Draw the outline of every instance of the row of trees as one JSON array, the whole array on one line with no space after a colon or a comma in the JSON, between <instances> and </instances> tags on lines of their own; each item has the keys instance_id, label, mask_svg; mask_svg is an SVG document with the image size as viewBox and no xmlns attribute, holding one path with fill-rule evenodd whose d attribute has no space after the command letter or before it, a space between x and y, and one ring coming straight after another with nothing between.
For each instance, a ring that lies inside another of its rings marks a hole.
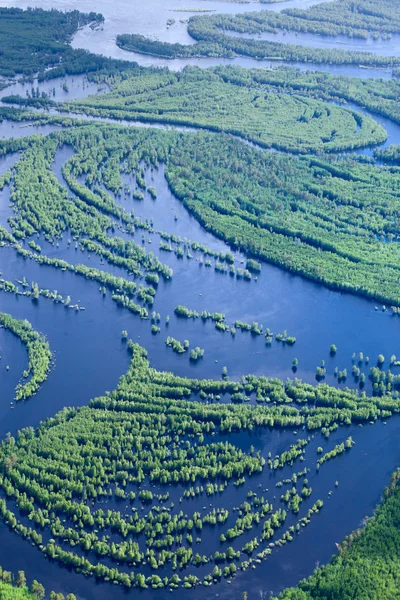
<instances>
[{"instance_id":1,"label":"row of trees","mask_svg":"<svg viewBox=\"0 0 400 600\"><path fill-rule=\"evenodd\" d=\"M15 400L26 400L33 396L39 389L42 383L47 379L50 369L52 354L48 343L44 336L35 331L29 321L15 319L11 315L4 313L0 313L0 325L7 329L20 339L26 347L28 354L28 367L23 373L23 378L29 380L24 383L17 384Z\"/></svg>"},{"instance_id":2,"label":"row of trees","mask_svg":"<svg viewBox=\"0 0 400 600\"><path fill-rule=\"evenodd\" d=\"M312 7L305 11L295 9L281 13L265 11L254 13L203 15L197 15L190 18L187 26L188 32L197 43L190 45L152 40L140 34L118 34L116 41L117 45L124 50L166 58L186 58L217 57L232 58L236 56L246 56L258 59L270 59L315 63L328 63L385 66L399 65L398 57L386 57L367 52L319 48L253 39L252 34L265 31L273 32L279 29L311 32L326 35L344 34L350 37L367 38L370 31L375 38L382 34L386 37L393 31L398 31L399 27L398 19L392 17L396 14L396 8L388 8L386 2L381 2L379 6L386 5L386 11L376 11L376 5L367 0L356 3L361 7L360 13L354 9L354 5L350 0L341 4L342 8L338 11L334 3L328 3L326 7ZM230 31L246 34L240 37L229 35Z\"/></svg>"}]
</instances>

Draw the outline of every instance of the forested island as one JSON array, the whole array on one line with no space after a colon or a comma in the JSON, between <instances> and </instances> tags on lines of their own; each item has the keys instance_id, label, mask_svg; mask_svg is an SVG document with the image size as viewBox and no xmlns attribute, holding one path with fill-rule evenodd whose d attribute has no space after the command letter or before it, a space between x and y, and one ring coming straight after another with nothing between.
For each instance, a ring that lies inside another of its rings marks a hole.
<instances>
[{"instance_id":1,"label":"forested island","mask_svg":"<svg viewBox=\"0 0 400 600\"><path fill-rule=\"evenodd\" d=\"M31 325L28 321L19 321L4 313L0 313L0 325L10 331L21 340L26 347L28 354L28 367L23 374L24 379L29 379L26 383L17 385L15 400L26 400L35 394L38 390L40 386L47 378L50 367L51 354L49 346L46 340L38 332L34 331Z\"/></svg>"},{"instance_id":2,"label":"forested island","mask_svg":"<svg viewBox=\"0 0 400 600\"><path fill-rule=\"evenodd\" d=\"M280 13L269 11L243 13L236 15L223 14L207 15L197 15L190 18L187 25L188 33L197 42L191 46L150 39L140 34L122 33L116 37L118 46L125 50L167 58L220 57L231 58L235 56L244 56L262 59L320 63L355 64L381 66L394 66L399 64L399 58L394 56L378 56L370 52L315 48L258 39L250 36L266 32L275 33L279 31L300 32L307 32L318 35L331 36L341 35L350 38L373 39L384 38L400 32L400 25L398 17L399 8L398 1L390 2L386 0L376 3L369 0L346 0L339 2L326 2L304 9L283 9ZM235 36L229 33L241 34Z\"/></svg>"},{"instance_id":3,"label":"forested island","mask_svg":"<svg viewBox=\"0 0 400 600\"><path fill-rule=\"evenodd\" d=\"M2 52L0 68L1 75L8 77L18 74L33 75L56 65L62 61L63 67L57 67L57 74L86 72L85 53L72 50L69 43L73 35L78 28L86 24L95 22L100 23L103 19L102 15L94 13L85 14L75 11L64 13L60 11L47 11L40 9L30 9L26 11L15 8L0 8L0 34L2 42ZM87 57L86 60L93 60L93 57ZM107 66L104 62L102 66Z\"/></svg>"}]
</instances>

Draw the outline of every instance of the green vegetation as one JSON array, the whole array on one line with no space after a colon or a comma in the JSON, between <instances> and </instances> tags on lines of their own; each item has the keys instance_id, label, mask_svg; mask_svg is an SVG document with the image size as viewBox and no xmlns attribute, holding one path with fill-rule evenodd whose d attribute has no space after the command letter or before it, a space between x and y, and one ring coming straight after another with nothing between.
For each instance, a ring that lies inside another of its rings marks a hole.
<instances>
[{"instance_id":1,"label":"green vegetation","mask_svg":"<svg viewBox=\"0 0 400 600\"><path fill-rule=\"evenodd\" d=\"M284 9L280 12L265 11L232 15L217 15L211 19L212 24L223 30L234 31L242 33L257 34L264 32L269 32L273 33L279 30L311 33L330 36L343 35L353 38L367 39L370 35L375 39L380 37L384 39L400 32L400 20L399 13L400 5L398 0L381 0L377 1L367 0L343 0L339 3L327 2L317 4L306 9ZM195 20L189 26L198 27Z\"/></svg>"},{"instance_id":2,"label":"green vegetation","mask_svg":"<svg viewBox=\"0 0 400 600\"><path fill-rule=\"evenodd\" d=\"M342 453L346 450L350 449L354 443L351 436L345 440L347 441L337 445L331 450L321 456L318 460L317 465L317 470L325 462L333 458Z\"/></svg>"},{"instance_id":3,"label":"green vegetation","mask_svg":"<svg viewBox=\"0 0 400 600\"><path fill-rule=\"evenodd\" d=\"M299 439L278 456L266 460L253 448L245 452L226 439L222 434L237 431L257 431L264 427L281 429L305 427L312 431L350 423L367 422L400 411L400 401L390 397L371 398L346 390L337 390L325 385L316 386L247 376L240 382L185 379L150 368L145 351L134 343L128 342L132 360L128 373L122 377L116 391L91 401L89 406L79 409L67 408L42 424L36 432L30 427L20 431L17 439L10 437L0 445L0 483L6 499L0 499L0 513L5 522L20 535L29 540L51 559L70 566L82 573L113 581L127 587L192 587L200 583L211 585L223 576L231 578L239 568L245 570L271 555L271 538L277 547L290 541L324 505L319 499L307 508L296 524L281 532L288 511L273 506L266 498L241 488L248 478L267 469L274 471L302 460L310 438ZM214 508L188 513L168 502L169 493L163 493L168 484L201 486L212 496L217 485L220 495L233 484L246 497L233 515L225 508ZM290 493L287 509L297 515L311 491L303 472L292 480L295 491ZM205 555L195 550L193 536L199 539L215 526L220 534L220 543L212 554ZM96 500L113 497L115 502L129 503L132 509L129 515L112 508L106 511L96 506ZM235 404L235 396L253 393L268 398L266 405ZM199 393L205 399L217 392L231 395L232 403L217 404L192 399ZM241 535L254 528L255 536L243 545ZM198 565L208 565L202 580L193 569ZM150 509L139 513L135 503L139 501ZM141 567L144 562L151 570L151 575L143 575ZM151 486L161 489L158 494ZM116 562L125 567L117 569ZM222 560L224 571L218 566Z\"/></svg>"},{"instance_id":4,"label":"green vegetation","mask_svg":"<svg viewBox=\"0 0 400 600\"><path fill-rule=\"evenodd\" d=\"M194 318L199 318L200 314L196 311L191 310L184 306L180 305L178 305L174 310L175 314L179 317L187 318L191 318L196 319Z\"/></svg>"},{"instance_id":5,"label":"green vegetation","mask_svg":"<svg viewBox=\"0 0 400 600\"><path fill-rule=\"evenodd\" d=\"M44 586L34 579L29 587L28 587L24 571L19 571L15 577L11 572L5 570L0 567L0 596L2 600L43 600L46 594ZM68 594L65 597L62 593L58 593L51 591L49 595L49 600L76 600L75 594Z\"/></svg>"},{"instance_id":6,"label":"green vegetation","mask_svg":"<svg viewBox=\"0 0 400 600\"><path fill-rule=\"evenodd\" d=\"M400 390L400 376L393 373L390 368L386 371L382 370L383 361L380 360L381 356L379 356L377 362L378 366L372 367L370 368L368 376L372 383L372 387L374 395L383 395L389 392ZM399 362L396 360L391 362L391 366L399 366ZM365 374L361 373L360 378L362 375L365 382Z\"/></svg>"},{"instance_id":7,"label":"green vegetation","mask_svg":"<svg viewBox=\"0 0 400 600\"><path fill-rule=\"evenodd\" d=\"M190 351L190 360L195 361L196 361L203 357L204 355L204 349L199 348L201 347L196 347Z\"/></svg>"},{"instance_id":8,"label":"green vegetation","mask_svg":"<svg viewBox=\"0 0 400 600\"><path fill-rule=\"evenodd\" d=\"M390 485L384 490L384 500L377 508L374 516L368 520L364 528L353 532L346 538L339 547L339 551L330 564L316 569L311 577L300 582L297 588L287 589L279 596L279 600L320 600L325 597L334 600L342 600L350 597L356 600L363 600L367 598L379 598L379 600L391 600L399 597L398 579L400 575L399 570L399 531L398 524L400 516L400 471L396 471L392 476Z\"/></svg>"},{"instance_id":9,"label":"green vegetation","mask_svg":"<svg viewBox=\"0 0 400 600\"><path fill-rule=\"evenodd\" d=\"M344 77L318 72L306 72L291 68L269 69L245 69L233 66L204 70L194 67L186 67L182 73L146 72L145 76L130 72L110 75L93 74L93 78L100 83L106 82L113 90L110 94L78 100L67 104L70 108L98 116L180 124L188 124L210 128L214 118L220 129L245 137L257 143L262 143L263 135L256 123L254 129L247 133L247 121L253 118L254 110L253 102L257 105L257 99L262 100L264 91L267 96L278 93L297 97L312 98L319 101L352 102L400 123L400 111L397 99L400 93L400 80L365 79ZM182 107L182 100L173 91L178 82L181 86L184 81L188 98L186 104ZM211 80L219 83L219 89L231 92L223 94L225 104L219 105L220 96L209 90ZM244 92L242 88L248 88L248 97L239 96L241 103L237 104L236 93ZM204 93L200 96L199 107L196 103L201 92L195 82L201 82L200 87L204 85ZM194 121L183 120L182 114L198 116ZM193 88L193 105L188 101ZM213 113L211 109L211 100L214 96L217 102L212 105ZM275 131L276 142L282 132ZM160 88L165 88L164 95L160 91L153 93ZM228 88L220 85L229 84Z\"/></svg>"},{"instance_id":10,"label":"green vegetation","mask_svg":"<svg viewBox=\"0 0 400 600\"><path fill-rule=\"evenodd\" d=\"M261 271L261 264L258 262L252 259L247 259L246 264L246 268L250 271L255 272L257 273Z\"/></svg>"},{"instance_id":11,"label":"green vegetation","mask_svg":"<svg viewBox=\"0 0 400 600\"><path fill-rule=\"evenodd\" d=\"M231 93L226 95L225 105L227 109L224 114L220 107L214 106L214 111L221 112L220 121L225 123L222 131L229 131L258 143L262 144L264 135L256 124L257 130L250 131L247 124L248 119L252 118L253 105L248 98L243 98L242 104L238 105L231 87L249 88L256 98L262 91L270 95L279 92L313 99L321 101L352 102L400 123L400 114L398 101L400 82L393 80L363 80L315 72L302 72L290 68L270 70L264 69L248 70L237 67L220 67L206 71L193 67L185 69L183 73L166 75L163 71L130 72L108 75L92 75L100 83L106 83L113 88L113 92L100 97L92 97L75 101L67 105L74 110L98 116L194 125L201 127L214 129L213 116L209 109L208 95L201 101L200 108L186 103L184 112L191 115L191 122L187 123L187 117L179 116L176 109L181 108L181 99L174 93L168 107L155 104L154 88L167 87L171 86L171 92L177 82L185 82L185 92L198 80L201 86L210 86L210 80L216 77L219 84L230 84L225 89ZM70 118L45 114L36 114L9 108L2 108L0 114L5 118L19 120L34 120L41 123L53 123L69 125L73 122ZM174 235L163 232L164 239L173 239ZM135 105L138 95L141 101L140 105ZM228 122L226 111L231 116ZM145 110L141 108L145 101ZM177 237L178 243L183 241ZM193 114L196 118L193 122Z\"/></svg>"},{"instance_id":12,"label":"green vegetation","mask_svg":"<svg viewBox=\"0 0 400 600\"><path fill-rule=\"evenodd\" d=\"M188 340L184 340L182 344L179 340L177 340L170 336L168 336L165 342L167 346L172 348L173 351L179 354L186 353L189 348L189 342Z\"/></svg>"},{"instance_id":13,"label":"green vegetation","mask_svg":"<svg viewBox=\"0 0 400 600\"><path fill-rule=\"evenodd\" d=\"M216 23L205 21L205 19L213 19L213 16L197 16L189 19L188 32L198 43L191 45L183 45L179 43L169 43L150 39L138 34L121 34L117 36L117 45L124 50L164 58L202 58L209 57L232 58L239 56L246 56L261 60L271 60L320 64L351 64L378 67L390 67L400 65L399 57L384 57L367 52L349 51L338 49L320 49L311 47L259 40L243 37L235 37L222 33ZM232 28L234 25L231 20L225 24ZM219 26L221 26L222 16L218 15Z\"/></svg>"},{"instance_id":14,"label":"green vegetation","mask_svg":"<svg viewBox=\"0 0 400 600\"><path fill-rule=\"evenodd\" d=\"M377 159L383 162L392 163L390 164L399 165L400 163L400 146L396 145L390 145L383 150L375 150L374 154Z\"/></svg>"},{"instance_id":15,"label":"green vegetation","mask_svg":"<svg viewBox=\"0 0 400 600\"><path fill-rule=\"evenodd\" d=\"M170 251L176 251L182 246L188 258L191 258L190 251L192 250L197 253L201 253L203 257L213 256L220 263L226 263L229 265L233 265L235 259L231 252L217 251L213 250L205 245L196 241L192 241L186 238L183 238L175 234L157 230L157 232L163 240L166 240L176 245L176 248L169 244L161 243L160 248Z\"/></svg>"},{"instance_id":16,"label":"green vegetation","mask_svg":"<svg viewBox=\"0 0 400 600\"><path fill-rule=\"evenodd\" d=\"M169 161L166 176L173 191L204 226L236 248L244 249L253 255L279 265L336 289L343 289L384 301L396 297L394 304L399 304L400 296L398 285L399 278L398 245L383 243L376 237L378 220L388 233L398 234L393 221L393 211L398 204L396 190L398 173L359 162L340 158L334 161L315 158L296 159L276 154L264 155L231 140L209 138L202 148L202 169L197 158L202 138L187 136L187 147L182 144ZM391 207L387 213L387 219L381 220L386 211L382 203L386 196ZM361 196L355 191L361 186L365 193ZM219 175L225 173L223 185Z\"/></svg>"},{"instance_id":17,"label":"green vegetation","mask_svg":"<svg viewBox=\"0 0 400 600\"><path fill-rule=\"evenodd\" d=\"M6 228L0 228L0 243L12 246L19 256L96 282L102 295L108 291L116 305L147 321L156 340L162 317L152 309L163 280L172 278L172 270L147 249L145 235L155 233L161 237L160 249L190 260L192 251L203 266L247 280L258 274L265 260L330 287L383 300L396 315L400 306L400 257L395 242L399 237L399 171L394 165L379 167L370 159L332 154L381 143L387 134L373 119L333 102L353 102L400 122L398 82L363 81L287 69L251 71L222 67L205 72L191 67L180 73L133 69L98 73L93 79L110 84L110 94L71 103L66 108L96 116L193 126L210 132L149 131L102 124L84 124L59 116L1 109L1 116L69 126L52 135L0 142L0 154L22 152L14 167L0 178L0 187L9 186L13 213ZM129 340L126 329L120 334L132 355L131 366L116 390L79 409L67 408L35 429L27 428L0 444L0 515L7 525L52 560L81 572L125 587L174 589L207 586L256 566L278 547L291 542L322 508L299 464L305 459L313 433L327 437L339 427L374 422L400 412L400 376L382 370L383 359L369 371L374 396L358 391L248 375L231 381L225 366L219 381L188 379L151 369L144 350ZM128 200L158 202L157 190L148 184L150 172L162 167L171 190L206 229L249 256L243 268L235 266L234 254L218 252L174 234L154 230L152 221L143 221L126 208ZM224 313L192 310L180 304L174 311L179 318L211 320L219 331L234 334L239 330L292 346L297 340L285 331L275 334L256 321L227 324ZM344 590L332 565L283 598L344 598ZM237 432L255 437L264 431L300 432L300 438L268 457L226 435ZM263 492L249 489L255 477L296 466L296 472L278 486L289 485L275 502ZM21 287L1 279L0 289L37 300L40 294L73 307L71 300L22 279ZM66 236L86 260L72 264L43 254L41 238L55 246ZM319 446L314 463L316 468L349 450L354 441L349 437L326 452ZM200 362L205 351L168 335L165 345ZM63 185L52 172L58 151L66 145L75 152L62 167ZM190 507L192 497L218 498L218 506ZM396 162L396 148L375 154L381 161ZM277 49L281 46L235 39L234 44ZM34 378L37 361L30 360L31 380L16 391L23 397ZM336 596L320 586L324 576L341 591ZM352 374L362 389L366 375L356 363ZM224 18L215 17L210 35L221 34ZM291 155L264 152L239 138L262 147L290 151ZM105 266L103 271L85 265L94 254ZM178 505L169 500L170 484L180 488ZM48 107L54 103L31 97L27 105ZM200 17L189 26L200 31L208 17ZM362 33L356 18L345 34ZM239 505L232 508L225 499L232 490ZM326 372L324 361L317 368L317 379L322 381ZM234 26L242 19L250 28L250 19L243 15L233 18ZM352 62L355 56L337 53L340 60ZM376 572L397 573L381 563ZM340 382L347 377L347 369L336 373ZM59 68L69 73L67 56ZM132 176L133 186L124 185L125 175ZM133 239L138 231L144 232L140 244ZM304 19L288 13L278 19ZM372 22L375 17L370 13L359 20ZM204 542L210 538L214 544L205 551ZM268 14L259 27L269 27ZM225 40L217 52L226 52ZM389 366L398 366L395 355ZM343 0L344 16L349 3Z\"/></svg>"},{"instance_id":18,"label":"green vegetation","mask_svg":"<svg viewBox=\"0 0 400 600\"><path fill-rule=\"evenodd\" d=\"M0 68L0 74L7 77L17 74L32 75L40 71L46 78L68 74L83 73L108 67L113 62L80 50L73 50L69 44L72 37L79 27L92 22L99 23L103 21L102 15L94 13L85 14L78 11L63 12L55 10L48 11L37 8L24 10L17 8L0 8L0 34L2 50ZM45 73L50 67L56 67Z\"/></svg>"},{"instance_id":19,"label":"green vegetation","mask_svg":"<svg viewBox=\"0 0 400 600\"><path fill-rule=\"evenodd\" d=\"M32 593L26 586L22 587L17 586L13 585L11 581L10 582L6 582L0 581L0 597L5 600L37 600L38 596L37 593ZM1 574L1 576L6 578L6 581L8 580L7 572L3 571ZM34 591L37 591L37 587L34 585ZM10 574L10 580L11 578L11 572Z\"/></svg>"},{"instance_id":20,"label":"green vegetation","mask_svg":"<svg viewBox=\"0 0 400 600\"><path fill-rule=\"evenodd\" d=\"M123 77L112 92L98 97L91 97L67 104L69 108L104 117L135 119L203 128L216 132L224 132L242 137L261 146L287 150L297 153L314 152L332 152L368 146L385 141L386 134L382 127L371 119L353 111L296 93L290 94L276 86L265 85L260 90L260 81L250 79L244 84L237 80L237 74L241 76L243 70L227 69L208 71L193 67L176 74L167 72L142 74L138 77Z\"/></svg>"},{"instance_id":21,"label":"green vegetation","mask_svg":"<svg viewBox=\"0 0 400 600\"><path fill-rule=\"evenodd\" d=\"M189 35L198 43L191 45L164 42L150 39L138 34L121 34L117 36L117 45L125 50L167 58L220 57L248 56L258 59L269 59L305 62L351 64L377 66L394 66L400 63L400 58L379 56L369 52L359 52L336 49L321 49L297 45L292 45L246 37L264 32L272 33L280 29L331 35L343 34L352 37L366 38L371 34L373 38L390 36L392 32L397 33L400 29L398 1L392 2L382 0L377 3L370 0L343 0L339 5L334 2L319 4L305 10L297 9L286 9L279 13L270 11L243 13L235 15L226 14L198 15L190 18L187 26ZM235 37L228 32L235 32L243 35Z\"/></svg>"},{"instance_id":22,"label":"green vegetation","mask_svg":"<svg viewBox=\"0 0 400 600\"><path fill-rule=\"evenodd\" d=\"M18 320L5 313L0 313L0 325L7 329L17 336L26 347L28 354L28 367L23 374L24 379L29 379L26 383L17 385L15 398L17 401L29 399L37 392L43 382L47 379L50 368L50 363L52 355L48 343L45 338L33 329L31 324L25 320Z\"/></svg>"},{"instance_id":23,"label":"green vegetation","mask_svg":"<svg viewBox=\"0 0 400 600\"><path fill-rule=\"evenodd\" d=\"M225 320L225 316L223 313L217 312L212 313L204 310L200 313L198 311L192 310L182 305L178 305L174 310L175 314L180 318L195 319L201 318L204 322L209 320L215 323L215 328L219 331L226 333L229 332L233 335L236 335L236 330L240 330L244 332L250 332L253 336L264 335L267 343L271 344L274 335L268 327L263 332L263 325L256 322L249 323L237 320L230 326ZM285 329L282 333L277 333L275 336L275 340L284 344L293 345L296 341L296 337L288 335Z\"/></svg>"},{"instance_id":24,"label":"green vegetation","mask_svg":"<svg viewBox=\"0 0 400 600\"><path fill-rule=\"evenodd\" d=\"M53 301L55 303L61 303L66 307L72 308L79 305L72 305L70 296L63 297L57 290L51 291L45 288L40 288L38 283L32 282L31 287L27 282L25 277L17 282L22 286L22 291L19 286L10 281L0 278L0 291L1 291L19 296L30 297L33 301L37 301L40 296ZM0 241L3 237L3 232L0 227Z\"/></svg>"},{"instance_id":25,"label":"green vegetation","mask_svg":"<svg viewBox=\"0 0 400 600\"><path fill-rule=\"evenodd\" d=\"M76 178L82 173L82 165L86 165L87 172L96 168L96 153L92 161L87 157L78 161L76 154L64 167L65 178L76 194L72 203L69 198L67 189L59 184L50 167L59 145L67 142L80 143L71 131L61 132L53 138L33 138L28 142L20 142L25 151L15 170L12 179L13 188L11 198L15 214L9 221L12 235L2 229L1 238L15 246L18 253L39 263L71 271L97 281L103 286L112 289L114 300L120 304L129 305L130 310L147 315L147 310L131 300L134 294L138 300L147 305L152 305L159 276L169 280L173 271L133 241L125 241L118 237L108 236L107 232L115 229L117 224L113 219L117 219L131 232L137 227L147 226L118 207L109 193L94 193L88 188L79 184ZM82 250L97 254L109 264L118 266L126 272L126 277L118 277L82 264L71 265L62 260L49 258L42 254L33 253L23 248L17 239L23 240L41 233L54 245L67 231L71 234L77 246L78 239ZM145 287L127 279L132 276L144 278L153 287ZM104 178L109 188L113 186L110 169L104 171ZM97 143L97 159L101 154L101 144ZM89 145L95 142L90 136L85 139ZM106 153L113 150L109 147Z\"/></svg>"},{"instance_id":26,"label":"green vegetation","mask_svg":"<svg viewBox=\"0 0 400 600\"><path fill-rule=\"evenodd\" d=\"M171 189L201 224L235 248L329 286L378 299L395 306L400 306L400 260L398 244L381 242L381 235L399 237L398 218L399 209L398 192L400 179L397 169L382 167L357 159L284 156L278 153L264 153L229 137L202 134L126 129L110 126L91 125L58 132L44 139L32 137L28 142L17 140L4 149L27 148L15 168L11 198L16 213L9 221L14 237L28 239L40 231L52 242L69 230L84 248L99 255L110 264L119 266L134 277L143 277L149 271L170 279L173 271L136 243L107 235L116 226L133 233L135 227L149 227L118 206L112 196L98 185L102 183L112 191L120 189L121 172L135 172L139 183L142 159L154 168L164 162L166 178ZM112 288L119 305L131 302L132 311L140 313L140 303L122 297L120 289L147 305L152 305L156 291L153 287L143 288L137 284L82 265L77 265L71 269ZM71 203L66 189L59 184L51 170L51 164L58 147L66 143L80 150L65 164L63 172L75 194ZM43 264L52 264L68 270L69 264L20 248L19 252ZM133 139L136 145L124 155L124 149ZM76 178L86 177L86 187ZM99 163L106 161L107 168L99 169ZM40 177L40 194L37 190Z\"/></svg>"}]
</instances>

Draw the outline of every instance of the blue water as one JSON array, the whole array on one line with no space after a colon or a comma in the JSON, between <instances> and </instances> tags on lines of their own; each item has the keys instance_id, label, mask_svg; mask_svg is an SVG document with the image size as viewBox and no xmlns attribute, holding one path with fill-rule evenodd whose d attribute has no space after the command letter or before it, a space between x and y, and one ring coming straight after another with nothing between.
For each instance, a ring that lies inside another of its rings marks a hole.
<instances>
[{"instance_id":1,"label":"blue water","mask_svg":"<svg viewBox=\"0 0 400 600\"><path fill-rule=\"evenodd\" d=\"M87 309L77 313L43 298L34 304L30 299L0 293L0 310L30 321L34 328L46 334L55 356L55 366L39 392L31 401L11 407L15 387L27 363L26 350L9 332L0 329L0 437L28 425L36 425L65 406L84 406L89 399L114 388L129 364L129 357L120 332L127 328L130 337L148 349L151 366L191 377L220 377L223 366L227 366L230 377L235 379L246 373L285 378L294 376L291 367L293 357L300 358L296 376L314 384L316 367L324 358L327 368L326 382L336 384L333 372L334 366L351 371L353 352L369 355L373 364L379 352L388 357L399 352L400 321L368 300L332 291L264 263L257 281L240 281L201 266L196 258L191 261L160 251L158 230L167 231L205 244L215 250L230 250L223 242L203 230L168 189L162 167L145 176L158 191L155 202L147 194L142 202L117 200L139 217L153 221L155 233L144 233L145 246L175 270L172 281L159 283L154 309L162 316L161 333L154 337L150 331L150 324L117 307L110 297L100 295L97 284L67 272L57 271L20 258L9 248L0 249L0 270L2 277L13 281L23 277L70 297ZM328 443L317 438L312 443L331 447L351 434L356 442L351 452L323 465L318 475L313 469L308 477L313 488L312 503L318 498L324 499L324 508L294 542L278 550L260 567L237 576L231 585L223 583L206 591L210 599L239 597L246 590L252 600L260 597L260 593L277 592L311 573L317 562L327 563L344 536L361 524L364 516L370 515L400 458L397 441L400 433L400 420L394 417L385 424L346 428L333 433ZM121 28L121 19L130 30L181 41L185 25L177 23L186 14L170 12L175 6L212 8L228 12L249 10L249 5L173 0L166 4L155 0L140 8L125 0L112 5L104 0L94 5L91 0L85 3L85 10L103 11L107 18L103 31L81 30L74 39L76 45L107 54L111 48L119 56L113 37ZM36 578L49 589L75 593L79 599L98 600L127 596L121 589L88 579L46 560L43 555L0 524L0 563L5 569L26 571L28 579ZM177 304L184 304L192 309L225 312L228 323L238 319L250 322L255 320L277 333L285 329L298 340L292 348L275 342L267 349L264 338L238 332L235 338L216 331L210 322L178 320L172 312ZM68 247L66 234L57 248L39 240L44 253L122 274L119 269L100 264L99 258ZM264 432L231 440L245 448L251 443L265 452L275 452L294 437L292 432ZM205 349L205 358L194 365L186 355L178 356L164 345L167 334ZM33 133L49 133L57 127L5 122L0 125L0 137L19 137ZM70 99L97 92L97 88L79 78L70 78L68 95L56 82L56 99ZM390 73L349 67L317 66L320 70L365 77L390 77ZM0 224L6 227L11 211L9 205L10 193L7 186L0 195ZM53 170L63 185L61 167L72 153L67 147L58 151ZM400 142L399 127L388 120L378 117L389 133L388 143ZM311 2L295 1L265 7L276 11L290 6L305 7ZM0 159L0 175L13 165L18 155ZM146 590L145 598L165 598L167 592ZM242 66L263 66L259 61L237 59ZM24 93L32 87L16 84L11 93ZM224 505L237 502L235 490L223 500ZM165 19L176 18L176 28L165 29ZM60 5L52 0L43 0L40 5L47 8ZM204 590L200 588L189 594L194 598L204 597ZM40 84L40 89L51 93L54 83ZM338 348L336 356L330 358L329 347L334 342ZM245 484L252 490L260 481L252 478ZM235 253L236 264L241 267L245 256ZM73 8L77 2L67 0L62 8ZM350 374L345 385L358 387ZM140 244L143 234L139 229L134 238ZM167 313L171 318L168 328L163 323ZM206 59L198 62L203 66L212 64ZM275 494L272 480L268 485L271 493ZM23 6L24 2L13 1L13 5ZM171 67L182 68L178 60Z\"/></svg>"}]
</instances>

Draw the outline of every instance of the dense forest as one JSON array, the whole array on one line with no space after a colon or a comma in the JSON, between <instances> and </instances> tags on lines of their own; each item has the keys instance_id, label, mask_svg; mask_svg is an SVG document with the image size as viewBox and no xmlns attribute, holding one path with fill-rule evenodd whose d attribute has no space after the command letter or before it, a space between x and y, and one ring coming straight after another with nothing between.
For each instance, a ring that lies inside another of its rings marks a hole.
<instances>
[{"instance_id":1,"label":"dense forest","mask_svg":"<svg viewBox=\"0 0 400 600\"><path fill-rule=\"evenodd\" d=\"M382 139L382 130L376 123L372 124L366 116L355 111L349 111L358 124L354 131L349 112L336 112L337 104L353 103L373 113L381 114L400 124L400 111L397 99L400 93L400 84L397 80L365 79L351 78L316 72L302 72L293 68L267 69L247 69L233 66L205 70L195 67L187 67L180 73L164 71L141 73L130 72L93 74L92 79L111 86L112 92L100 96L77 100L66 104L69 109L91 115L111 118L191 126L229 133L242 137L259 145L285 148L293 152L305 152L313 146L319 151L331 152L362 147L368 139L374 143ZM318 133L323 125L328 130L334 119L335 123L331 140ZM342 131L347 126L352 127L351 131ZM320 101L318 108L311 100ZM186 98L182 98L183 87ZM303 111L299 108L303 102ZM290 129L285 128L290 123Z\"/></svg>"},{"instance_id":2,"label":"dense forest","mask_svg":"<svg viewBox=\"0 0 400 600\"><path fill-rule=\"evenodd\" d=\"M400 58L396 57L376 55L370 52L350 51L339 49L322 49L298 45L294 45L248 38L231 36L223 32L215 25L207 21L200 21L211 17L202 16L196 17L199 21L190 21L188 28L189 33L197 42L192 45L185 45L178 43L172 43L149 39L139 34L118 34L117 39L117 45L124 50L164 58L194 58L209 57L232 58L239 56L251 57L260 60L271 60L320 64L349 64L380 67L397 67L400 63Z\"/></svg>"},{"instance_id":3,"label":"dense forest","mask_svg":"<svg viewBox=\"0 0 400 600\"><path fill-rule=\"evenodd\" d=\"M69 74L85 73L121 65L125 68L130 68L130 64L111 60L85 51L72 49L69 43L77 29L87 24L92 23L98 24L103 22L103 16L94 12L86 14L77 11L63 12L56 10L47 11L37 8L24 10L17 8L0 8L0 40L1 48L0 75L11 78L17 74L32 76L38 73L40 78L60 77Z\"/></svg>"},{"instance_id":4,"label":"dense forest","mask_svg":"<svg viewBox=\"0 0 400 600\"><path fill-rule=\"evenodd\" d=\"M382 150L375 150L374 154L378 160L387 163L396 165L400 165L400 147L397 145L389 145L386 149Z\"/></svg>"},{"instance_id":5,"label":"dense forest","mask_svg":"<svg viewBox=\"0 0 400 600\"><path fill-rule=\"evenodd\" d=\"M47 595L44 586L36 580L32 580L32 584L28 585L24 571L19 571L15 576L12 572L4 570L0 566L0 596L2 600L42 600L47 596L51 600L76 600L75 595L71 593L66 595L52 591Z\"/></svg>"}]
</instances>

